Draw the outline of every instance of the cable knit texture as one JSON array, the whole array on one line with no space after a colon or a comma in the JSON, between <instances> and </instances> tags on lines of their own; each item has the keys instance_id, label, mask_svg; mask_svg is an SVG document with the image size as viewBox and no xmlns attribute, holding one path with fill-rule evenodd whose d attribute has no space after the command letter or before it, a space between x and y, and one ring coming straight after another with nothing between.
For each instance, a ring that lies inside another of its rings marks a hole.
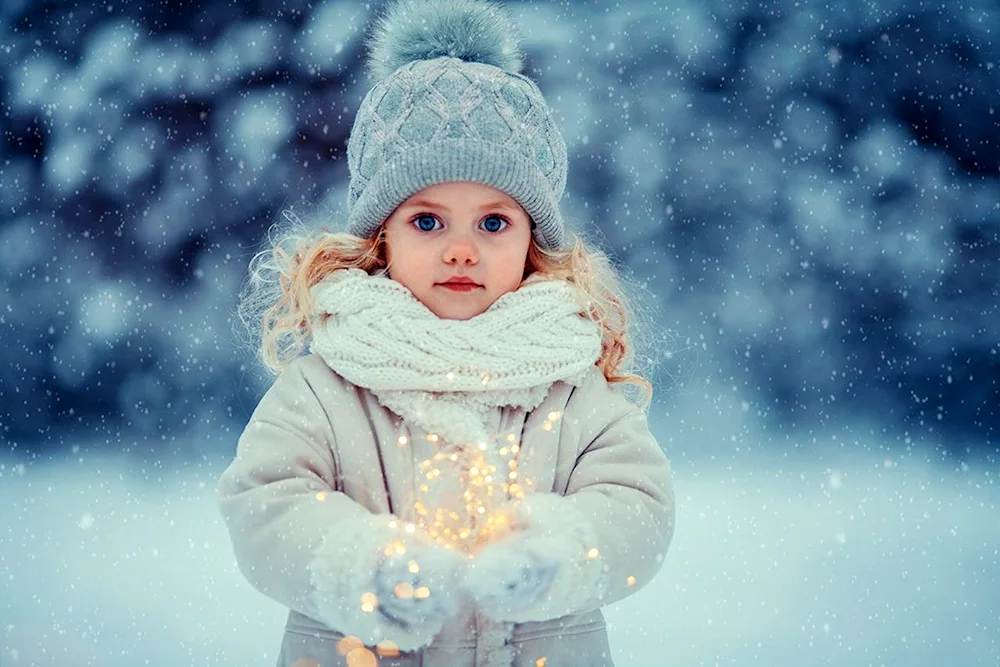
<instances>
[{"instance_id":1,"label":"cable knit texture","mask_svg":"<svg viewBox=\"0 0 1000 667\"><path fill-rule=\"evenodd\" d=\"M370 45L372 77L378 80L362 101L348 139L347 156L350 177L348 203L348 232L370 238L397 206L414 193L429 186L446 181L469 181L490 185L517 200L536 224L533 234L539 246L548 249L566 248L569 237L558 203L566 188L568 166L567 147L543 95L533 80L522 74L518 30L502 6L470 0L404 0L391 3Z\"/></svg>"},{"instance_id":2,"label":"cable knit texture","mask_svg":"<svg viewBox=\"0 0 1000 667\"><path fill-rule=\"evenodd\" d=\"M317 308L311 350L348 381L373 391L382 405L431 433L456 443L479 442L489 438L485 418L489 410L498 406L515 406L530 411L544 400L552 383L561 380L578 386L600 355L601 335L596 323L582 315L576 287L564 281L530 277L519 289L502 295L483 313L468 320L446 320L437 317L403 285L382 275L369 275L356 268L335 271L312 289Z\"/></svg>"}]
</instances>

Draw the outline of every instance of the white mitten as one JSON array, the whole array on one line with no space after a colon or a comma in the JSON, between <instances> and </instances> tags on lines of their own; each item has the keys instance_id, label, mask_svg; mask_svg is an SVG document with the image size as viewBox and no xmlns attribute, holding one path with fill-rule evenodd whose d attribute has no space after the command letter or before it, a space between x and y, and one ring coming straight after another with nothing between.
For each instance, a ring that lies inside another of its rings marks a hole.
<instances>
[{"instance_id":1,"label":"white mitten","mask_svg":"<svg viewBox=\"0 0 1000 667\"><path fill-rule=\"evenodd\" d=\"M552 554L560 551L552 548L551 539L533 530L522 530L511 534L502 540L483 549L469 564L463 587L483 614L495 620L506 620L516 617L533 606L549 592L559 568L559 561Z\"/></svg>"},{"instance_id":2,"label":"white mitten","mask_svg":"<svg viewBox=\"0 0 1000 667\"><path fill-rule=\"evenodd\" d=\"M374 583L375 593L378 599L378 611L389 622L409 632L416 629L439 628L457 611L463 594L460 585L467 559L460 553L434 545L416 545L408 548L405 553L392 555L383 560L376 571Z\"/></svg>"}]
</instances>

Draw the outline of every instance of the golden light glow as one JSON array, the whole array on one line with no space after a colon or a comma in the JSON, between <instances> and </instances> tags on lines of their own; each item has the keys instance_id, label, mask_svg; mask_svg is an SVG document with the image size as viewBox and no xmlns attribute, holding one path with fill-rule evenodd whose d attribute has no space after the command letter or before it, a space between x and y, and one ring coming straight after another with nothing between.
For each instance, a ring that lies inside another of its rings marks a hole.
<instances>
[{"instance_id":1,"label":"golden light glow","mask_svg":"<svg viewBox=\"0 0 1000 667\"><path fill-rule=\"evenodd\" d=\"M627 584L630 588L636 584L636 580L635 576L629 575L627 578Z\"/></svg>"},{"instance_id":2,"label":"golden light glow","mask_svg":"<svg viewBox=\"0 0 1000 667\"><path fill-rule=\"evenodd\" d=\"M599 550L596 548L591 548L587 553L587 557L592 560L598 558L600 554L599 555Z\"/></svg>"},{"instance_id":3,"label":"golden light glow","mask_svg":"<svg viewBox=\"0 0 1000 667\"><path fill-rule=\"evenodd\" d=\"M414 560L410 560L408 563L408 571L413 574L419 574L419 567L418 563Z\"/></svg>"},{"instance_id":4,"label":"golden light glow","mask_svg":"<svg viewBox=\"0 0 1000 667\"><path fill-rule=\"evenodd\" d=\"M366 648L359 648L348 653L346 657L347 667L377 667L378 661L374 653Z\"/></svg>"},{"instance_id":5,"label":"golden light glow","mask_svg":"<svg viewBox=\"0 0 1000 667\"><path fill-rule=\"evenodd\" d=\"M537 659L535 663L536 667L546 667L547 659L546 657L542 657Z\"/></svg>"},{"instance_id":6,"label":"golden light glow","mask_svg":"<svg viewBox=\"0 0 1000 667\"><path fill-rule=\"evenodd\" d=\"M558 411L550 411L548 414L548 418L550 421L554 421L558 420L561 416L561 413Z\"/></svg>"},{"instance_id":7,"label":"golden light glow","mask_svg":"<svg viewBox=\"0 0 1000 667\"><path fill-rule=\"evenodd\" d=\"M406 545L401 540L397 539L389 543L383 551L384 555L387 557L391 557L395 555L404 555L406 552Z\"/></svg>"},{"instance_id":8,"label":"golden light glow","mask_svg":"<svg viewBox=\"0 0 1000 667\"><path fill-rule=\"evenodd\" d=\"M383 640L376 645L376 651L379 657L394 658L400 656L400 651L397 645L390 640Z\"/></svg>"},{"instance_id":9,"label":"golden light glow","mask_svg":"<svg viewBox=\"0 0 1000 667\"><path fill-rule=\"evenodd\" d=\"M448 380L454 380L455 378L456 377L454 372L448 372L446 376Z\"/></svg>"},{"instance_id":10,"label":"golden light glow","mask_svg":"<svg viewBox=\"0 0 1000 667\"><path fill-rule=\"evenodd\" d=\"M402 599L412 599L414 596L414 587L408 582L399 582L394 588L393 592L396 597Z\"/></svg>"},{"instance_id":11,"label":"golden light glow","mask_svg":"<svg viewBox=\"0 0 1000 667\"><path fill-rule=\"evenodd\" d=\"M345 636L337 642L337 649L341 656L345 656L352 651L359 648L363 648L363 642L358 638L354 636Z\"/></svg>"},{"instance_id":12,"label":"golden light glow","mask_svg":"<svg viewBox=\"0 0 1000 667\"><path fill-rule=\"evenodd\" d=\"M372 613L375 609L378 603L378 598L372 593L364 593L361 597L361 608L364 613Z\"/></svg>"},{"instance_id":13,"label":"golden light glow","mask_svg":"<svg viewBox=\"0 0 1000 667\"><path fill-rule=\"evenodd\" d=\"M429 588L425 586L422 586L415 589L412 596L416 599L426 599L430 596L430 592Z\"/></svg>"},{"instance_id":14,"label":"golden light glow","mask_svg":"<svg viewBox=\"0 0 1000 667\"><path fill-rule=\"evenodd\" d=\"M327 494L327 492L323 491L319 491L321 492L316 493L316 497L317 501L322 502L324 502L326 498Z\"/></svg>"},{"instance_id":15,"label":"golden light glow","mask_svg":"<svg viewBox=\"0 0 1000 667\"><path fill-rule=\"evenodd\" d=\"M494 541L512 529L509 502L523 499L525 487L530 488L530 480L522 478L518 470L520 446L514 433L496 434L492 439L461 443L442 441L441 446L429 459L419 461L412 512L417 526L440 545L468 554L476 553L486 544ZM442 508L434 495L440 485L443 493L453 494L452 485L456 485L465 507L461 508ZM440 440L436 434L428 434L427 439L434 442Z\"/></svg>"},{"instance_id":16,"label":"golden light glow","mask_svg":"<svg viewBox=\"0 0 1000 667\"><path fill-rule=\"evenodd\" d=\"M397 439L397 444L401 447L405 446L408 442L408 439L406 435L402 435Z\"/></svg>"}]
</instances>

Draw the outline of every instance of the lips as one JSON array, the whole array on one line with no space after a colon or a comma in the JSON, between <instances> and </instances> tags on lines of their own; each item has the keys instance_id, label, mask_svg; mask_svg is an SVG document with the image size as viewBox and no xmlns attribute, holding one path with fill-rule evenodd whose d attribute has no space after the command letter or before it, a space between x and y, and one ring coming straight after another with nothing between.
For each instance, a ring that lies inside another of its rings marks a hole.
<instances>
[{"instance_id":1,"label":"lips","mask_svg":"<svg viewBox=\"0 0 1000 667\"><path fill-rule=\"evenodd\" d=\"M437 284L440 286L453 291L470 291L483 287L471 279L463 276L457 276Z\"/></svg>"}]
</instances>

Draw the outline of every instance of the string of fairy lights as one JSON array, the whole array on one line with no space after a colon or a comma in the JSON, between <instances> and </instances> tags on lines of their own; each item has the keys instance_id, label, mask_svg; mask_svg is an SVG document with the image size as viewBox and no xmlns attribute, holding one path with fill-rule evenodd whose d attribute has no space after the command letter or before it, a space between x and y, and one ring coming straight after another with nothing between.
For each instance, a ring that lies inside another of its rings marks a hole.
<instances>
[{"instance_id":1,"label":"string of fairy lights","mask_svg":"<svg viewBox=\"0 0 1000 667\"><path fill-rule=\"evenodd\" d=\"M431 457L417 463L418 476L413 502L413 521L401 524L404 536L393 540L382 550L386 557L403 556L407 553L406 536L421 531L442 547L456 550L472 558L483 548L514 529L513 513L515 504L532 491L533 481L521 475L518 458L522 448L513 432L491 441L453 445L444 443L438 434L430 433L426 437L429 442L442 445ZM392 641L382 641L370 650L357 637L345 636L338 644L338 652L345 657L348 667L378 667L378 657L399 657L399 650ZM435 486L449 474L456 476L462 490L463 511L450 509L429 501ZM433 592L426 586L415 586L402 580L394 587L393 594L402 599L427 599ZM374 592L365 592L359 601L363 612L374 613L380 600ZM562 415L559 411L550 411L540 427L550 432ZM401 448L411 445L409 437L401 434L395 444ZM589 548L584 556L591 561L600 557L597 548ZM407 564L409 573L419 574L419 563L412 559ZM535 662L536 667L545 667L548 658L540 657ZM636 578L629 575L627 584L633 587ZM393 528L399 527L399 522L393 520L389 525ZM324 500L326 492L316 494L320 501Z\"/></svg>"}]
</instances>

